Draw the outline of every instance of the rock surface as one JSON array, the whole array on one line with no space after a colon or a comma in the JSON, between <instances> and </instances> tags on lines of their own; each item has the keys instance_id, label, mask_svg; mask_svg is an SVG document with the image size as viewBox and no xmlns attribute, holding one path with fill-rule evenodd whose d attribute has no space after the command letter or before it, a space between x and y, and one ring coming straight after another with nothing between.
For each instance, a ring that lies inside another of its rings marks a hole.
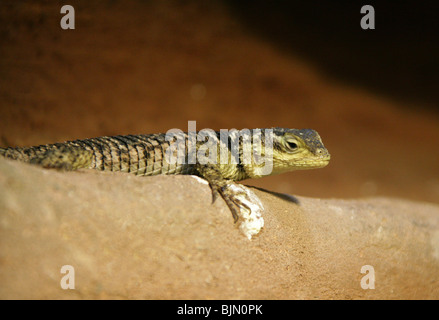
<instances>
[{"instance_id":1,"label":"rock surface","mask_svg":"<svg viewBox=\"0 0 439 320\"><path fill-rule=\"evenodd\" d=\"M191 176L162 176L143 178L120 173L80 172L57 172L0 158L0 299L22 298L29 299L270 299L439 299L439 205L386 198L372 198L357 200L319 199L292 196L251 188L264 204L265 227L259 235L250 241L239 232L225 203L220 199L212 205L210 188ZM62 289L60 283L64 275L60 271L63 265L73 265L75 273L75 289ZM363 276L371 276L372 272L361 274L364 265L372 266L375 274L375 289L362 289L361 283Z\"/></svg>"}]
</instances>

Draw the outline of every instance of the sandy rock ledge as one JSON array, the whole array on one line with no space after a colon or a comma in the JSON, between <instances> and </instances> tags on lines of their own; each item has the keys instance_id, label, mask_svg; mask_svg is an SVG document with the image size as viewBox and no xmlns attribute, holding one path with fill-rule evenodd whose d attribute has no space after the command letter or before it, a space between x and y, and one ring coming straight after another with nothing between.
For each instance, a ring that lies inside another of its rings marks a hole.
<instances>
[{"instance_id":1,"label":"sandy rock ledge","mask_svg":"<svg viewBox=\"0 0 439 320\"><path fill-rule=\"evenodd\" d=\"M290 196L252 188L264 205L265 228L250 242L236 227L225 203L220 199L212 205L210 187L189 176L163 176L144 178L129 175L92 172L60 172L0 159L0 299L22 298L29 299L334 299L439 299L439 206L396 199L372 198L359 200L317 199ZM63 265L73 266L75 273L75 289L62 289L60 283L64 275L60 272ZM361 289L362 278L372 273L361 273L362 266L373 266L375 289Z\"/></svg>"}]
</instances>

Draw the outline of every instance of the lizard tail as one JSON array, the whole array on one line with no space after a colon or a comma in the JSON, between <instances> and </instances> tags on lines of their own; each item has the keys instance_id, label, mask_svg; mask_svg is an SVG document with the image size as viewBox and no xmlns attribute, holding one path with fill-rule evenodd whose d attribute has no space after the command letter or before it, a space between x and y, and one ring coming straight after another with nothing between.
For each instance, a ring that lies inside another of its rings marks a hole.
<instances>
[{"instance_id":1,"label":"lizard tail","mask_svg":"<svg viewBox=\"0 0 439 320\"><path fill-rule=\"evenodd\" d=\"M23 153L21 148L1 148L0 146L0 156L10 159L24 161L28 162L29 160L29 156L28 156Z\"/></svg>"},{"instance_id":2,"label":"lizard tail","mask_svg":"<svg viewBox=\"0 0 439 320\"><path fill-rule=\"evenodd\" d=\"M26 148L0 148L0 155L6 158L39 165L46 168L52 168L68 170L74 170L82 168L89 168L92 162L92 153L87 150L83 150L77 147L49 145L43 145L39 146Z\"/></svg>"}]
</instances>

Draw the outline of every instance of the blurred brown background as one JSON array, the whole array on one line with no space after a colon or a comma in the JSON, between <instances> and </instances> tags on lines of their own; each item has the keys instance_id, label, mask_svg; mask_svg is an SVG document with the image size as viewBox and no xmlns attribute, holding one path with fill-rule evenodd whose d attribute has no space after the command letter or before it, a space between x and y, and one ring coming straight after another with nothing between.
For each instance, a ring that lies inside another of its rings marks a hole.
<instances>
[{"instance_id":1,"label":"blurred brown background","mask_svg":"<svg viewBox=\"0 0 439 320\"><path fill-rule=\"evenodd\" d=\"M187 120L197 120L197 129L286 127L295 128L313 128L319 132L332 155L331 165L323 169L285 174L244 183L279 192L317 197L341 197L388 196L439 203L439 51L438 4L381 1L367 2L376 8L376 29L367 31L360 29L360 9L363 3L352 1L211 1L68 1L10 1L0 3L0 146L24 146L105 135L165 132L171 128L187 129ZM76 30L62 30L60 8L65 4L74 5Z\"/></svg>"}]
</instances>

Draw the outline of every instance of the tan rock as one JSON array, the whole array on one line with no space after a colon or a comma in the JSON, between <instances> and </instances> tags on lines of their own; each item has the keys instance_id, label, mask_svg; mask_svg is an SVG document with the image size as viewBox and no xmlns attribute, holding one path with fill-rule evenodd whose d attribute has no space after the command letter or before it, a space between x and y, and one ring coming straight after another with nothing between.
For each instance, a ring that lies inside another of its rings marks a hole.
<instances>
[{"instance_id":1,"label":"tan rock","mask_svg":"<svg viewBox=\"0 0 439 320\"><path fill-rule=\"evenodd\" d=\"M211 192L208 186L189 176L162 176L143 178L120 173L78 172L60 172L0 159L0 298L53 299L348 299L439 299L439 205L384 198L373 198L358 200L318 199L290 196L252 188L264 205L265 228L250 242L237 228L226 205L221 199L211 205ZM73 266L75 274L75 289L61 289L63 265ZM361 289L362 278L372 276L372 272L361 273L362 266L373 266L376 289Z\"/></svg>"}]
</instances>

